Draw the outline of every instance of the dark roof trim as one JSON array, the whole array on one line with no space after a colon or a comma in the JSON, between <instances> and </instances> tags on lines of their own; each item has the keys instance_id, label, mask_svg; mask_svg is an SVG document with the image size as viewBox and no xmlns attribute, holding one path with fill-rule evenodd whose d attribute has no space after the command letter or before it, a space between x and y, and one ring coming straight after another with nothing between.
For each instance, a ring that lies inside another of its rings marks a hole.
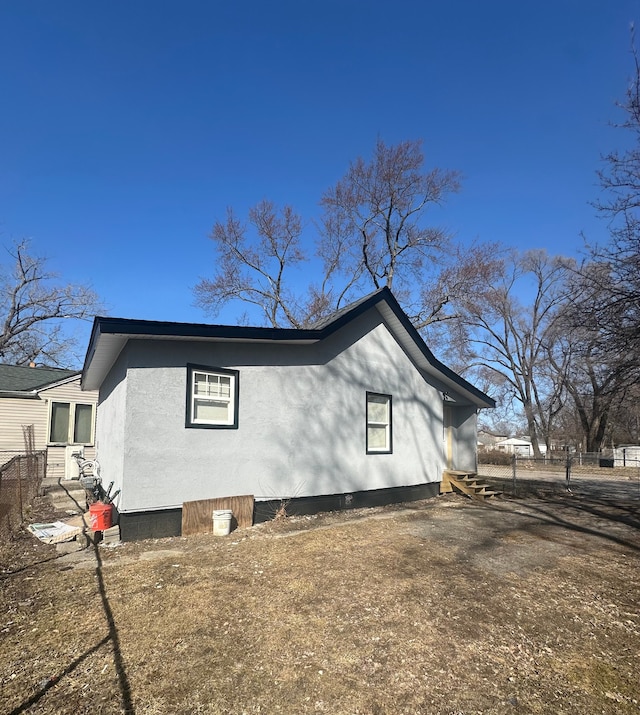
<instances>
[{"instance_id":1,"label":"dark roof trim","mask_svg":"<svg viewBox=\"0 0 640 715\"><path fill-rule=\"evenodd\" d=\"M384 287L359 301L338 312L334 318L330 318L318 328L289 328L255 327L142 320L104 317L95 317L89 344L88 359L93 344L99 335L142 336L140 337L216 338L246 340L285 341L311 341L323 339L375 305L382 300L395 303L395 309L407 318L388 288Z\"/></svg>"},{"instance_id":2,"label":"dark roof trim","mask_svg":"<svg viewBox=\"0 0 640 715\"><path fill-rule=\"evenodd\" d=\"M486 406L495 406L495 401L437 360L387 287L383 287L338 312L315 328L303 329L235 326L194 323L183 323L99 317L95 317L83 370L83 381L92 362L101 336L111 335L125 340L131 337L163 338L220 339L250 341L314 342L324 339L367 311L381 303L385 303L392 312L408 336L432 368L470 394Z\"/></svg>"},{"instance_id":3,"label":"dark roof trim","mask_svg":"<svg viewBox=\"0 0 640 715\"><path fill-rule=\"evenodd\" d=\"M483 401L489 401L494 408L496 404L494 400L438 360L434 356L419 333L397 301L389 289L385 287L381 291L386 291L385 300L405 329L419 348L429 363L444 375Z\"/></svg>"},{"instance_id":4,"label":"dark roof trim","mask_svg":"<svg viewBox=\"0 0 640 715\"><path fill-rule=\"evenodd\" d=\"M155 321L95 317L92 337L97 325L101 334L109 334L156 337L197 337L206 338L211 337L224 338L278 340L285 340L298 339L299 335L315 334L320 331L286 328L252 327L208 324Z\"/></svg>"}]
</instances>

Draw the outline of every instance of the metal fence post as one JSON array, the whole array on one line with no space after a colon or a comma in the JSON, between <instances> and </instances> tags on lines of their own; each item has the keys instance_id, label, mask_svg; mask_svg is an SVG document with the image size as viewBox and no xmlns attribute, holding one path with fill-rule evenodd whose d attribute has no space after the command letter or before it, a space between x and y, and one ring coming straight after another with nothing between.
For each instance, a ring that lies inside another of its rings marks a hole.
<instances>
[{"instance_id":1,"label":"metal fence post","mask_svg":"<svg viewBox=\"0 0 640 715\"><path fill-rule=\"evenodd\" d=\"M566 464L566 490L571 493L570 484L571 473L572 459L570 453L567 453Z\"/></svg>"},{"instance_id":2,"label":"metal fence post","mask_svg":"<svg viewBox=\"0 0 640 715\"><path fill-rule=\"evenodd\" d=\"M517 472L517 455L515 452L512 456L512 477L513 495L516 496L516 490L517 484L516 480Z\"/></svg>"},{"instance_id":3,"label":"metal fence post","mask_svg":"<svg viewBox=\"0 0 640 715\"><path fill-rule=\"evenodd\" d=\"M16 463L17 469L18 496L20 512L20 520L22 523L23 517L22 485L21 462L19 456Z\"/></svg>"}]
</instances>

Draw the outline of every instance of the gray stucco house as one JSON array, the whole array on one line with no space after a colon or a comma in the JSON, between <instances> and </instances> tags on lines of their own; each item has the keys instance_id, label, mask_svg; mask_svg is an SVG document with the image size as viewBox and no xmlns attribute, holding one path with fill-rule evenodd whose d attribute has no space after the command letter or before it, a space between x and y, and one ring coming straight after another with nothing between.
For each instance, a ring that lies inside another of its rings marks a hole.
<instances>
[{"instance_id":1,"label":"gray stucco house","mask_svg":"<svg viewBox=\"0 0 640 715\"><path fill-rule=\"evenodd\" d=\"M314 329L282 329L148 321L96 317L83 370L82 389L99 391L96 445L104 484L112 481L120 492L115 504L123 540L179 534L183 502L247 494L255 497L255 521L265 519L265 505L291 498L290 511L301 513L342 507L396 502L437 495L444 468L476 472L477 410L496 406L493 400L435 359L387 287L345 308Z\"/></svg>"}]
</instances>

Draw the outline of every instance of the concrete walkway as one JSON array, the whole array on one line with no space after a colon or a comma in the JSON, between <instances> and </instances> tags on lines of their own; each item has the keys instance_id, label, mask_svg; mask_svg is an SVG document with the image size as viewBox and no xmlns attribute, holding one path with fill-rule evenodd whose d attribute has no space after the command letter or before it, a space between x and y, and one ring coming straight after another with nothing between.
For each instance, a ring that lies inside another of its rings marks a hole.
<instances>
[{"instance_id":1,"label":"concrete walkway","mask_svg":"<svg viewBox=\"0 0 640 715\"><path fill-rule=\"evenodd\" d=\"M77 480L64 481L57 478L48 477L42 480L42 491L49 499L57 513L62 517L85 513L87 510L87 494L81 483Z\"/></svg>"}]
</instances>

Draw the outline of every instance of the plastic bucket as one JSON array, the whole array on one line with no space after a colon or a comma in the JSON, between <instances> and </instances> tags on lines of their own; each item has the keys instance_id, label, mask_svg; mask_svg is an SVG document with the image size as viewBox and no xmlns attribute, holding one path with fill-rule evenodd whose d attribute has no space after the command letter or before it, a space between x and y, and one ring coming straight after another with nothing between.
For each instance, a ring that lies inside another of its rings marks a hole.
<instances>
[{"instance_id":1,"label":"plastic bucket","mask_svg":"<svg viewBox=\"0 0 640 715\"><path fill-rule=\"evenodd\" d=\"M90 505L89 509L90 515L90 527L92 531L104 531L112 526L112 504L104 504L100 502L97 502Z\"/></svg>"},{"instance_id":2,"label":"plastic bucket","mask_svg":"<svg viewBox=\"0 0 640 715\"><path fill-rule=\"evenodd\" d=\"M231 530L232 510L215 510L213 513L213 531L214 535L223 536L229 534Z\"/></svg>"}]
</instances>

